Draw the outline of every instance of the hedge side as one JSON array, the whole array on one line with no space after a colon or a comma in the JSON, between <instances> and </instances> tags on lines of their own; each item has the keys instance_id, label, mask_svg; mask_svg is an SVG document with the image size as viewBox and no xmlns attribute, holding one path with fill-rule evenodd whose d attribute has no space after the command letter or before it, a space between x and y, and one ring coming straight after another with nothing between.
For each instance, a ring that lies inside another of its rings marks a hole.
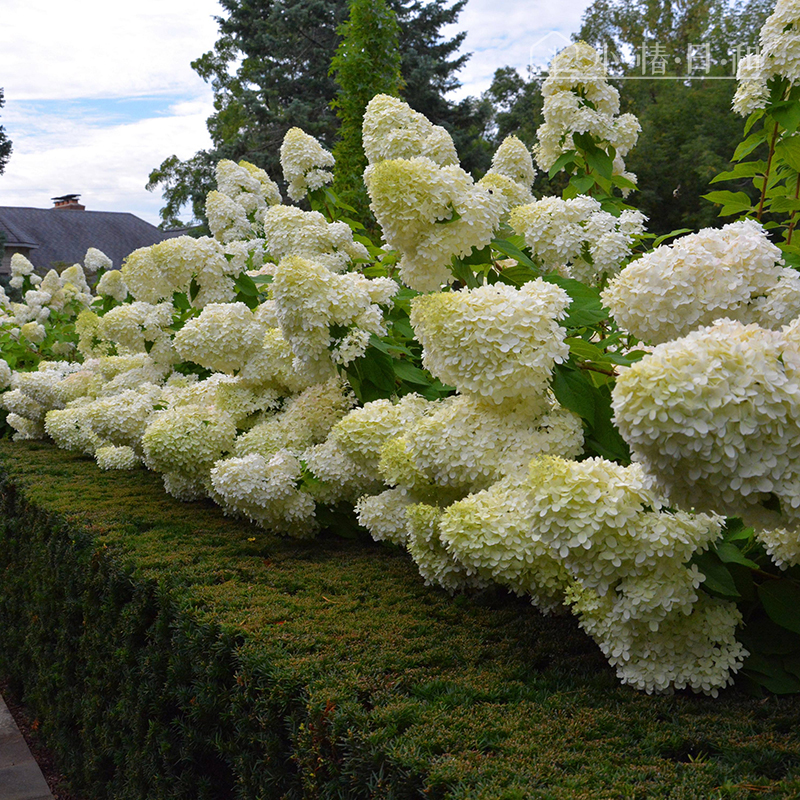
<instances>
[{"instance_id":1,"label":"hedge side","mask_svg":"<svg viewBox=\"0 0 800 800\"><path fill-rule=\"evenodd\" d=\"M101 473L92 462L39 443L1 444L2 518L0 525L0 666L33 710L76 791L89 800L336 798L624 798L788 797L800 795L800 698L751 698L736 688L717 700L689 695L652 698L619 686L598 650L569 617L542 617L524 601L495 590L455 597L424 586L410 560L399 550L329 534L308 542L281 539L225 516L211 503L181 504L165 495L153 473Z\"/></svg>"}]
</instances>

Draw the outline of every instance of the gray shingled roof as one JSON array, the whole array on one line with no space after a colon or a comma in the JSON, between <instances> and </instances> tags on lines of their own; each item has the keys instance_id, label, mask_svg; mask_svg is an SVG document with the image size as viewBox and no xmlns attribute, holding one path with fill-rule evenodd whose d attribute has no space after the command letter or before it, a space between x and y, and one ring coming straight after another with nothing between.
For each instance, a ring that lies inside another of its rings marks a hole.
<instances>
[{"instance_id":1,"label":"gray shingled roof","mask_svg":"<svg viewBox=\"0 0 800 800\"><path fill-rule=\"evenodd\" d=\"M0 229L6 234L6 246L32 247L28 257L38 270L48 270L57 262L75 263L82 262L89 247L94 247L105 253L112 261L115 267L120 267L124 258L137 248L148 246L174 236L176 232L165 232L130 213L60 209L41 209L25 207L0 207Z\"/></svg>"}]
</instances>

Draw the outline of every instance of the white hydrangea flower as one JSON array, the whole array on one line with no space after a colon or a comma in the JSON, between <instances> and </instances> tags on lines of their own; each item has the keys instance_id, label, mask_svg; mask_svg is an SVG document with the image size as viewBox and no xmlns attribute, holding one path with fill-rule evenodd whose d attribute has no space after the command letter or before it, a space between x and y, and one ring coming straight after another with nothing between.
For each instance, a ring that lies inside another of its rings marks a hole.
<instances>
[{"instance_id":1,"label":"white hydrangea flower","mask_svg":"<svg viewBox=\"0 0 800 800\"><path fill-rule=\"evenodd\" d=\"M562 154L574 148L572 133L590 133L602 148L604 143L613 147L620 162L636 143L640 129L639 121L631 114L619 115L619 92L607 82L607 73L600 54L584 42L577 42L566 47L553 58L542 90L544 101L544 122L537 132L538 143L534 150L537 163L542 170L549 170Z\"/></svg>"},{"instance_id":2,"label":"white hydrangea flower","mask_svg":"<svg viewBox=\"0 0 800 800\"><path fill-rule=\"evenodd\" d=\"M89 247L84 258L84 271L88 274L93 275L102 270L113 270L113 262L108 256L97 248Z\"/></svg>"},{"instance_id":3,"label":"white hydrangea flower","mask_svg":"<svg viewBox=\"0 0 800 800\"><path fill-rule=\"evenodd\" d=\"M408 535L406 513L408 507L418 501L405 488L397 487L372 496L368 495L361 498L356 505L356 511L359 524L368 529L374 540L379 541L386 541L403 546L408 542Z\"/></svg>"},{"instance_id":4,"label":"white hydrangea flower","mask_svg":"<svg viewBox=\"0 0 800 800\"><path fill-rule=\"evenodd\" d=\"M174 309L171 302L152 304L139 301L118 306L112 309L99 320L98 332L103 338L116 344L121 355L145 352L147 342L152 343L165 334L172 324Z\"/></svg>"},{"instance_id":5,"label":"white hydrangea flower","mask_svg":"<svg viewBox=\"0 0 800 800\"><path fill-rule=\"evenodd\" d=\"M105 471L110 470L130 470L134 469L140 465L141 461L132 448L123 446L106 445L98 448L95 452L95 458L98 468Z\"/></svg>"},{"instance_id":6,"label":"white hydrangea flower","mask_svg":"<svg viewBox=\"0 0 800 800\"><path fill-rule=\"evenodd\" d=\"M764 68L768 75L781 75L796 84L800 78L800 5L797 0L778 0L773 13L766 21L761 30L760 35L761 50Z\"/></svg>"},{"instance_id":7,"label":"white hydrangea flower","mask_svg":"<svg viewBox=\"0 0 800 800\"><path fill-rule=\"evenodd\" d=\"M209 227L215 239L225 244L230 242L249 238L257 233L248 217L246 209L238 201L219 191L211 190L206 197L205 209Z\"/></svg>"},{"instance_id":8,"label":"white hydrangea flower","mask_svg":"<svg viewBox=\"0 0 800 800\"><path fill-rule=\"evenodd\" d=\"M95 433L108 444L140 448L142 437L161 398L161 388L154 384L146 384L124 390L112 395L106 395L81 406L82 410Z\"/></svg>"},{"instance_id":9,"label":"white hydrangea flower","mask_svg":"<svg viewBox=\"0 0 800 800\"><path fill-rule=\"evenodd\" d=\"M15 432L12 437L13 441L40 440L45 438L45 432L42 420L35 420L10 412L6 418L6 422Z\"/></svg>"},{"instance_id":10,"label":"white hydrangea flower","mask_svg":"<svg viewBox=\"0 0 800 800\"><path fill-rule=\"evenodd\" d=\"M405 284L419 291L434 291L451 278L449 267L454 256L465 257L475 248L481 248L489 244L499 223L500 216L508 205L503 193L492 193L489 187L474 183L471 177L457 165L441 167L429 158L416 157L410 160L398 159L381 161L367 168L364 177L371 202L371 208L382 229L384 238L390 247L401 252L400 275Z\"/></svg>"},{"instance_id":11,"label":"white hydrangea flower","mask_svg":"<svg viewBox=\"0 0 800 800\"><path fill-rule=\"evenodd\" d=\"M732 102L733 111L742 116L747 116L754 111L765 107L769 99L769 92L767 88L767 80L769 76L765 72L765 66L761 54L755 53L746 56L740 60L737 69L737 89Z\"/></svg>"},{"instance_id":12,"label":"white hydrangea flower","mask_svg":"<svg viewBox=\"0 0 800 800\"><path fill-rule=\"evenodd\" d=\"M733 682L733 674L739 670L748 653L736 639L736 629L742 622L741 614L733 603L701 595L688 615L678 608L661 620L655 631L647 619L620 619L611 593L601 596L592 590L575 586L571 593L572 609L579 617L581 627L596 641L623 683L650 693L664 693L687 688L716 697L721 689Z\"/></svg>"},{"instance_id":13,"label":"white hydrangea flower","mask_svg":"<svg viewBox=\"0 0 800 800\"><path fill-rule=\"evenodd\" d=\"M670 245L663 245L627 266L601 294L604 303L611 311L618 324L639 338L656 343L661 343L687 335L691 331L722 317L777 327L790 321L800 314L800 288L795 271L782 267L780 250L772 243L760 223L748 219L729 224L720 229L708 228L680 238Z\"/></svg>"},{"instance_id":14,"label":"white hydrangea flower","mask_svg":"<svg viewBox=\"0 0 800 800\"><path fill-rule=\"evenodd\" d=\"M432 124L424 115L412 110L408 104L398 98L380 94L375 96L367 105L363 122L363 144L369 165L387 160L398 159L409 159L419 156L424 156L440 166L458 165L458 156L451 137L444 128Z\"/></svg>"},{"instance_id":15,"label":"white hydrangea flower","mask_svg":"<svg viewBox=\"0 0 800 800\"><path fill-rule=\"evenodd\" d=\"M366 494L373 494L382 490L385 486L375 472L366 469L354 460L329 437L323 442L310 447L301 454L301 460L310 471L318 482L309 487L310 492L318 503L333 505L343 501L354 503Z\"/></svg>"},{"instance_id":16,"label":"white hydrangea flower","mask_svg":"<svg viewBox=\"0 0 800 800\"><path fill-rule=\"evenodd\" d=\"M269 177L265 171L246 161L241 161L237 164L224 158L218 162L215 169L216 181L218 190L242 206L247 214L258 211L262 212L267 205L275 205L281 202L280 192L277 185Z\"/></svg>"},{"instance_id":17,"label":"white hydrangea flower","mask_svg":"<svg viewBox=\"0 0 800 800\"><path fill-rule=\"evenodd\" d=\"M288 195L296 202L304 198L309 191L314 191L333 181L333 174L328 171L336 163L333 155L321 145L317 139L295 127L288 130L281 145L280 158L284 177L288 185Z\"/></svg>"},{"instance_id":18,"label":"white hydrangea flower","mask_svg":"<svg viewBox=\"0 0 800 800\"><path fill-rule=\"evenodd\" d=\"M233 450L236 430L233 418L213 406L183 405L154 413L142 436L142 444L146 466L162 473L177 473L191 480L204 480L214 463Z\"/></svg>"},{"instance_id":19,"label":"white hydrangea flower","mask_svg":"<svg viewBox=\"0 0 800 800\"><path fill-rule=\"evenodd\" d=\"M323 442L334 425L346 415L354 405L355 399L346 384L337 377L310 387L298 395L288 399L282 411L258 423L237 438L234 450L236 457L256 453L266 458L270 458L279 451L284 450L298 455L312 445Z\"/></svg>"},{"instance_id":20,"label":"white hydrangea flower","mask_svg":"<svg viewBox=\"0 0 800 800\"><path fill-rule=\"evenodd\" d=\"M12 371L5 359L0 359L0 391L1 391L7 388L11 382L12 376Z\"/></svg>"},{"instance_id":21,"label":"white hydrangea flower","mask_svg":"<svg viewBox=\"0 0 800 800\"><path fill-rule=\"evenodd\" d=\"M128 295L128 289L120 270L110 270L102 275L96 286L97 295L110 297L116 300L120 303L124 302Z\"/></svg>"},{"instance_id":22,"label":"white hydrangea flower","mask_svg":"<svg viewBox=\"0 0 800 800\"><path fill-rule=\"evenodd\" d=\"M291 256L283 259L277 268L271 288L276 312L284 337L289 343L297 361L304 368L317 372L320 380L326 380L333 371L332 358L343 364L361 355L369 341L362 337L359 342L361 349L354 347L353 339L345 340L346 352L331 338L330 326L364 330L367 334L385 335L386 329L380 305L388 304L399 287L389 278L368 279L359 274L337 275L318 263L298 257Z\"/></svg>"},{"instance_id":23,"label":"white hydrangea flower","mask_svg":"<svg viewBox=\"0 0 800 800\"><path fill-rule=\"evenodd\" d=\"M286 256L294 255L310 259L338 273L345 271L355 260L369 260L369 254L364 245L354 241L352 229L344 222L328 223L322 214L316 211L306 212L292 206L274 206L266 211L264 218L264 240L265 248L272 258L279 261Z\"/></svg>"},{"instance_id":24,"label":"white hydrangea flower","mask_svg":"<svg viewBox=\"0 0 800 800\"><path fill-rule=\"evenodd\" d=\"M266 332L266 326L258 321L251 310L243 302L231 303L212 303L207 305L198 317L190 320L174 335L174 347L181 358L220 372L231 373L240 369L262 343Z\"/></svg>"},{"instance_id":25,"label":"white hydrangea flower","mask_svg":"<svg viewBox=\"0 0 800 800\"><path fill-rule=\"evenodd\" d=\"M417 417L391 446L385 449L379 468L387 483L414 486L404 483L408 459L413 465L413 471L429 485L447 488L461 494L484 489L505 476L525 473L532 458L542 454L576 457L582 451L583 439L582 422L577 415L543 401L508 402L500 406L484 403L467 396L455 396L436 404L423 415ZM414 483L419 487L419 477Z\"/></svg>"},{"instance_id":26,"label":"white hydrangea flower","mask_svg":"<svg viewBox=\"0 0 800 800\"><path fill-rule=\"evenodd\" d=\"M315 502L309 494L297 489L302 470L299 460L288 452L282 450L269 459L255 453L244 456L218 461L212 470L210 479L214 494L226 510L245 516L265 528L300 538L312 535L319 529L315 517Z\"/></svg>"},{"instance_id":27,"label":"white hydrangea flower","mask_svg":"<svg viewBox=\"0 0 800 800\"><path fill-rule=\"evenodd\" d=\"M30 276L34 274L34 267L30 260L20 253L12 253L10 263L10 272L13 280L17 278L21 279ZM22 281L20 280L19 285L11 284L13 288L18 288L22 286Z\"/></svg>"},{"instance_id":28,"label":"white hydrangea flower","mask_svg":"<svg viewBox=\"0 0 800 800\"><path fill-rule=\"evenodd\" d=\"M21 336L36 345L42 343L46 337L47 333L46 328L41 324L37 322L29 322L22 325L20 332Z\"/></svg>"},{"instance_id":29,"label":"white hydrangea flower","mask_svg":"<svg viewBox=\"0 0 800 800\"><path fill-rule=\"evenodd\" d=\"M230 302L235 294L231 276L232 268L225 256L224 246L211 237L192 238L186 235L165 240L149 247L136 250L127 257L122 268L122 275L129 291L135 299L155 304L164 299L171 299L174 292L189 293L191 281L194 277L200 289L193 302L194 307L202 308L209 303Z\"/></svg>"},{"instance_id":30,"label":"white hydrangea flower","mask_svg":"<svg viewBox=\"0 0 800 800\"><path fill-rule=\"evenodd\" d=\"M613 392L614 420L637 460L642 463L660 488L677 506L739 515L763 528L796 527L800 524L798 489L800 453L800 348L790 328L777 332L722 319L679 340L659 345L640 362L620 374ZM779 499L783 516L768 520L769 513L762 505L773 497Z\"/></svg>"},{"instance_id":31,"label":"white hydrangea flower","mask_svg":"<svg viewBox=\"0 0 800 800\"><path fill-rule=\"evenodd\" d=\"M509 219L512 228L525 238L526 244L548 271L559 271L559 267L566 266L570 276L587 283L593 283L603 276L618 272L622 262L630 256L634 237L643 233L646 218L637 210L625 210L618 218L603 210L601 206L594 198L580 196L567 200L552 196L512 209Z\"/></svg>"},{"instance_id":32,"label":"white hydrangea flower","mask_svg":"<svg viewBox=\"0 0 800 800\"><path fill-rule=\"evenodd\" d=\"M571 301L565 290L536 278L519 289L503 284L487 285L468 291L449 292L416 297L412 302L411 323L423 348L423 363L430 372L444 382L497 404L509 398L541 396L548 387L553 366L568 358L568 346L564 343L565 331L558 323Z\"/></svg>"},{"instance_id":33,"label":"white hydrangea flower","mask_svg":"<svg viewBox=\"0 0 800 800\"><path fill-rule=\"evenodd\" d=\"M47 434L59 448L80 453L86 455L94 455L97 449L103 442L94 430L87 414L87 406L78 406L65 409L48 411L45 417L44 426Z\"/></svg>"},{"instance_id":34,"label":"white hydrangea flower","mask_svg":"<svg viewBox=\"0 0 800 800\"><path fill-rule=\"evenodd\" d=\"M0 397L0 401L5 409L12 414L38 423L42 422L48 409L19 389L15 388L6 391Z\"/></svg>"},{"instance_id":35,"label":"white hydrangea flower","mask_svg":"<svg viewBox=\"0 0 800 800\"><path fill-rule=\"evenodd\" d=\"M544 542L532 523L533 509L528 492L516 477L499 481L486 490L472 494L444 510L440 525L441 538L447 548L466 569L469 574L475 574L502 584L520 595L529 595L533 603L544 612L552 611L563 604L565 588L571 584L571 575L548 544Z\"/></svg>"},{"instance_id":36,"label":"white hydrangea flower","mask_svg":"<svg viewBox=\"0 0 800 800\"><path fill-rule=\"evenodd\" d=\"M423 503L417 503L407 507L405 514L407 530L406 545L411 556L414 560L426 585L436 585L453 592L468 587L485 587L488 582L479 575L468 570L448 549L442 538L440 527L443 511L440 507Z\"/></svg>"}]
</instances>

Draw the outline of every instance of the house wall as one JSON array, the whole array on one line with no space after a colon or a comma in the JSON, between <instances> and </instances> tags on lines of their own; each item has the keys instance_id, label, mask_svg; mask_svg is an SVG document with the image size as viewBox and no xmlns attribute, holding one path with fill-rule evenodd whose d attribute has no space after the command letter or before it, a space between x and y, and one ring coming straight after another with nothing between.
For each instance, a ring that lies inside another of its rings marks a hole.
<instances>
[{"instance_id":1,"label":"house wall","mask_svg":"<svg viewBox=\"0 0 800 800\"><path fill-rule=\"evenodd\" d=\"M18 253L28 256L31 248L20 248L7 245L5 248L0 266L0 275L10 275L11 270L10 267L11 258L13 254Z\"/></svg>"}]
</instances>

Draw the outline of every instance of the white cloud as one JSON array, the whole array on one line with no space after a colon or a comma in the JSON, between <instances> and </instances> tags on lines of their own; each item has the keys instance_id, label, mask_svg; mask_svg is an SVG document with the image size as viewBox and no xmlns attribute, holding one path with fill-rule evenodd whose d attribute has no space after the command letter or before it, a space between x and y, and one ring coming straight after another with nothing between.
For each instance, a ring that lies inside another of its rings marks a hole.
<instances>
[{"instance_id":1,"label":"white cloud","mask_svg":"<svg viewBox=\"0 0 800 800\"><path fill-rule=\"evenodd\" d=\"M566 0L554 2L516 0L503 2L495 0L469 0L457 23L447 31L449 36L466 29L467 35L462 47L462 52L471 52L472 56L460 74L462 86L453 96L458 98L480 94L489 87L495 70L504 66L514 66L524 76L534 54L534 61L539 60L536 55L541 48L538 43L552 32L556 32L567 39L580 28L581 18L592 0Z\"/></svg>"},{"instance_id":2,"label":"white cloud","mask_svg":"<svg viewBox=\"0 0 800 800\"><path fill-rule=\"evenodd\" d=\"M211 144L204 122L212 110L211 102L181 102L172 108L169 114L111 126L88 126L79 120L50 117L38 120L41 133L21 140L0 179L0 204L48 208L51 197L68 193L79 193L88 210L129 211L154 224L159 222L158 211L162 204L160 194L145 191L149 172L173 153L184 159Z\"/></svg>"},{"instance_id":3,"label":"white cloud","mask_svg":"<svg viewBox=\"0 0 800 800\"><path fill-rule=\"evenodd\" d=\"M126 97L159 93L197 92L203 81L190 69L190 62L213 47L218 31L213 16L222 13L217 0L137 0L133 2L110 2L106 0L81 0L79 4L49 0L3 0L3 24L0 28L1 75L7 99L88 98Z\"/></svg>"}]
</instances>

